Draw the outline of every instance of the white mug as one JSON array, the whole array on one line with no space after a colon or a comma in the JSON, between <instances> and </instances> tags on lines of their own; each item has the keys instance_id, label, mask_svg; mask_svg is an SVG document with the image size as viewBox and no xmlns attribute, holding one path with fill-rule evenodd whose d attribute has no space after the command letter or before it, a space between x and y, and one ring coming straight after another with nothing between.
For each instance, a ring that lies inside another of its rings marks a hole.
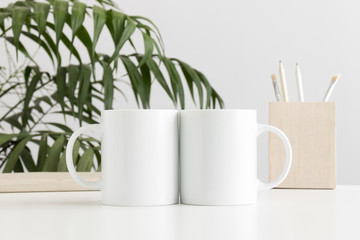
<instances>
[{"instance_id":1,"label":"white mug","mask_svg":"<svg viewBox=\"0 0 360 240\"><path fill-rule=\"evenodd\" d=\"M256 110L182 110L180 116L180 154L181 176L181 202L186 204L203 205L239 205L252 204L256 202L258 189L269 189L277 186L285 179L290 169L292 158L292 152L290 142L284 133L276 127L261 124L257 124L257 115ZM286 159L284 169L280 175L275 181L268 183L261 182L257 177L257 136L266 131L272 132L278 135L284 143L286 151Z\"/></svg>"},{"instance_id":2,"label":"white mug","mask_svg":"<svg viewBox=\"0 0 360 240\"><path fill-rule=\"evenodd\" d=\"M110 205L135 206L148 206L174 204L178 202L179 197L178 182L178 112L175 110L104 110L101 115L101 123L82 127L73 133L68 143L66 153L66 160L69 172L77 183L87 188L94 189L98 189L102 191L102 203ZM74 143L78 135L94 130L101 134L102 175L101 179L96 182L88 182L80 178L75 169L73 163L72 155Z\"/></svg>"}]
</instances>

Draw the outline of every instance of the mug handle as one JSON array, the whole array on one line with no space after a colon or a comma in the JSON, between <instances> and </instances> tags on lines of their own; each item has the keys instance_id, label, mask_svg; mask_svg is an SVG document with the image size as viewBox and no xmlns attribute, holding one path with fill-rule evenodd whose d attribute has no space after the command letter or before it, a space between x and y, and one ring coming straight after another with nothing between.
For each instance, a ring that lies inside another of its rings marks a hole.
<instances>
[{"instance_id":1,"label":"mug handle","mask_svg":"<svg viewBox=\"0 0 360 240\"><path fill-rule=\"evenodd\" d=\"M73 161L73 146L76 140L80 135L81 134L93 130L97 132L100 132L100 124L91 124L93 125L84 126L80 128L76 131L73 133L68 142L66 150L66 162L68 170L72 178L80 185L86 188L97 190L100 190L101 186L101 179L95 182L89 182L82 179L77 173L74 166Z\"/></svg>"},{"instance_id":2,"label":"mug handle","mask_svg":"<svg viewBox=\"0 0 360 240\"><path fill-rule=\"evenodd\" d=\"M274 133L279 136L283 143L284 143L286 154L286 158L285 162L284 167L279 177L273 181L268 183L265 183L259 180L260 184L259 188L262 189L269 189L273 188L277 186L283 182L287 176L290 170L292 161L292 150L291 145L287 136L279 129L273 126L268 125L258 124L258 136L263 133L268 131Z\"/></svg>"}]
</instances>

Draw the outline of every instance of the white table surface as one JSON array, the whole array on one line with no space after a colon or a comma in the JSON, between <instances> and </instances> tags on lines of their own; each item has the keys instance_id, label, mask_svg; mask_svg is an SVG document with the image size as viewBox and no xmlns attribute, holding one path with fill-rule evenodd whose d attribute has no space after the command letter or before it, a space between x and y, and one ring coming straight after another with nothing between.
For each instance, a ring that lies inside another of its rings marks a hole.
<instances>
[{"instance_id":1,"label":"white table surface","mask_svg":"<svg viewBox=\"0 0 360 240\"><path fill-rule=\"evenodd\" d=\"M198 240L261 239L291 240L296 239L308 240L333 239L360 239L360 186L338 186L336 190L272 190L260 192L258 196L258 201L257 205L243 206L219 207L180 205L175 205L156 207L116 207L101 205L101 192L13 193L0 193L0 239L8 240L15 239L80 239L129 240L133 239L150 240L194 239Z\"/></svg>"}]
</instances>

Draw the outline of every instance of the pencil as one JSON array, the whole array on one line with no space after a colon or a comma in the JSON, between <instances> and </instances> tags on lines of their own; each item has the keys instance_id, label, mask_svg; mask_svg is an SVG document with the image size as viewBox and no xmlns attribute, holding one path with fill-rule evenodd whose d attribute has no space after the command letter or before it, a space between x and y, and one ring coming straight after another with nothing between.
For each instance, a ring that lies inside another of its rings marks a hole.
<instances>
[{"instance_id":1,"label":"pencil","mask_svg":"<svg viewBox=\"0 0 360 240\"><path fill-rule=\"evenodd\" d=\"M296 63L296 78L297 82L298 98L299 102L304 102L304 95L303 90L302 77L299 67L298 63Z\"/></svg>"},{"instance_id":2,"label":"pencil","mask_svg":"<svg viewBox=\"0 0 360 240\"><path fill-rule=\"evenodd\" d=\"M284 69L281 61L279 61L279 69L281 85L283 98L284 102L289 102L287 87L287 85Z\"/></svg>"}]
</instances>

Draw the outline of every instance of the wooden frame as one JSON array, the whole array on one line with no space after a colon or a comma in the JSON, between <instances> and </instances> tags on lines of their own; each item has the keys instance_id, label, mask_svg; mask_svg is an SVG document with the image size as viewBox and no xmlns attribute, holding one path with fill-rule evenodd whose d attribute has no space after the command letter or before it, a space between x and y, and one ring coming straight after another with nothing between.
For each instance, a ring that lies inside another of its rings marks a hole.
<instances>
[{"instance_id":1,"label":"wooden frame","mask_svg":"<svg viewBox=\"0 0 360 240\"><path fill-rule=\"evenodd\" d=\"M331 189L335 188L336 184L336 171L335 160L336 156L335 121L335 103L331 102L321 102L317 103L301 102L277 102L275 103L270 103L269 110L269 124L277 127L283 131L288 137L291 143L293 152L293 162L288 176L283 183L278 186L278 188L308 188ZM272 181L277 178L282 170L285 159L284 147L278 137L273 134L269 134L269 180Z\"/></svg>"},{"instance_id":2,"label":"wooden frame","mask_svg":"<svg viewBox=\"0 0 360 240\"><path fill-rule=\"evenodd\" d=\"M79 185L73 180L68 172L31 172L27 173L0 173L0 192L29 192L64 191L90 191L90 189L83 188ZM98 172L80 172L79 175L86 180L91 181L95 181L99 179L102 173Z\"/></svg>"}]
</instances>

